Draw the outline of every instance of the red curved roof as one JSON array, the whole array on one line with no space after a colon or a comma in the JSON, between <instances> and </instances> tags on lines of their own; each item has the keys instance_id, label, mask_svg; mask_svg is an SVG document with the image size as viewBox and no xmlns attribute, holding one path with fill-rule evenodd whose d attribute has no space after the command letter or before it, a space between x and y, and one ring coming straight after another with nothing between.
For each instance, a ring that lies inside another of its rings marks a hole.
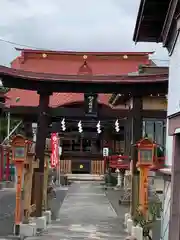
<instances>
[{"instance_id":1,"label":"red curved roof","mask_svg":"<svg viewBox=\"0 0 180 240\"><path fill-rule=\"evenodd\" d=\"M12 69L8 69L8 71L0 67L1 74L9 74L12 76L17 76L23 78L30 78L36 80L44 79L45 80L57 80L61 79L64 81L68 81L69 77L71 79L83 81L115 81L138 81L139 77L125 75L128 73L137 71L140 64L145 65L150 65L149 55L154 52L87 52L53 51L43 50L21 49L15 49L21 52L21 56L17 57L12 63ZM17 106L38 106L39 101L39 97L36 92L17 89L12 89L6 94L10 99L6 101L6 105ZM54 93L50 99L50 106L55 107L64 105L76 102L83 101L83 94L75 93ZM77 75L79 69L83 63L83 56L87 55L87 63L91 70L93 76ZM112 95L106 94L99 94L99 102L108 105L109 97ZM148 77L144 76L144 81L150 81ZM17 97L21 99L17 103L16 101ZM155 76L154 79L158 80L159 76ZM127 59L122 56L128 55ZM162 79L162 75L159 80ZM23 70L25 71L18 71Z\"/></svg>"},{"instance_id":2,"label":"red curved roof","mask_svg":"<svg viewBox=\"0 0 180 240\"><path fill-rule=\"evenodd\" d=\"M26 106L28 107L33 106L35 107L39 105L39 95L34 91L24 90L14 89L5 94L10 98L6 100L6 105L7 107L12 106ZM66 93L53 93L52 97L51 95L50 98L50 107L54 108L60 106L66 105L78 102L82 102L84 101L84 97L83 94L75 93L70 93L72 94ZM101 105L102 104L108 105L108 103L110 95L108 94L99 94L98 101ZM18 101L15 100L19 99L18 100Z\"/></svg>"},{"instance_id":3,"label":"red curved roof","mask_svg":"<svg viewBox=\"0 0 180 240\"><path fill-rule=\"evenodd\" d=\"M8 68L6 67L0 66L0 76L4 76L13 77L15 80L19 78L23 79L26 81L30 80L37 81L68 81L72 80L76 81L85 81L105 82L103 81L110 82L120 82L123 84L139 83L146 82L144 83L153 82L168 82L168 74L157 74L133 76L127 76L129 75L123 76L89 76L85 75L85 76L80 75L73 76L75 75L59 75L42 73L38 73L28 72L20 70ZM15 89L11 89L5 96L9 98L6 101L6 106L38 106L39 102L39 95L34 91ZM56 107L73 103L74 102L80 102L84 101L84 95L79 93L54 93L50 98L50 107ZM108 105L110 94L99 94L98 101L102 104Z\"/></svg>"},{"instance_id":4,"label":"red curved roof","mask_svg":"<svg viewBox=\"0 0 180 240\"><path fill-rule=\"evenodd\" d=\"M149 55L153 52L133 52L117 52L113 53L101 52L84 52L52 51L25 49L21 51L21 56L17 57L12 63L12 67L20 69L27 71L39 72L59 74L69 75L75 75L79 72L79 68L81 67L84 62L84 58L85 54L87 58L86 60L88 67L92 70L92 74L97 75L120 75L138 71L139 65L151 65L152 61L149 59ZM125 55L128 58L124 58Z\"/></svg>"},{"instance_id":5,"label":"red curved roof","mask_svg":"<svg viewBox=\"0 0 180 240\"><path fill-rule=\"evenodd\" d=\"M83 75L69 75L49 73L38 72L26 71L20 69L16 69L3 66L0 66L0 76L6 76L16 78L20 78L25 80L28 81L28 80L48 82L54 81L63 82L63 81L68 82L73 82L71 81L78 82L111 82L120 82L126 84L148 82L162 82L167 81L168 74L167 73L155 74L144 74L140 75L136 74L124 75Z\"/></svg>"}]
</instances>

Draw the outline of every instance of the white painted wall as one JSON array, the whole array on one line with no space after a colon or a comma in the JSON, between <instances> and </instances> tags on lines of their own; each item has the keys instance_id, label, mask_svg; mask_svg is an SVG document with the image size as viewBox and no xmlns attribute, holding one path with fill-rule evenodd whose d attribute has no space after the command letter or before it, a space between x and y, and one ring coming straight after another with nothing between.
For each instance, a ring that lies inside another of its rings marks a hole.
<instances>
[{"instance_id":1,"label":"white painted wall","mask_svg":"<svg viewBox=\"0 0 180 240\"><path fill-rule=\"evenodd\" d=\"M169 228L170 211L171 195L171 182L165 181L164 184L164 196L163 207L163 211L161 225L161 239L159 240L168 240ZM173 142L173 138L172 136L168 136L168 119L167 121L167 125L166 142L166 166L167 164L170 168L172 164Z\"/></svg>"},{"instance_id":2,"label":"white painted wall","mask_svg":"<svg viewBox=\"0 0 180 240\"><path fill-rule=\"evenodd\" d=\"M171 115L175 113L180 111L180 33L179 35L173 53L170 58L169 73L169 80L168 105L168 115Z\"/></svg>"},{"instance_id":3,"label":"white painted wall","mask_svg":"<svg viewBox=\"0 0 180 240\"><path fill-rule=\"evenodd\" d=\"M167 118L167 125L166 130L167 128L166 133L166 158L165 163L167 166L171 166L172 165L172 161L173 145L173 136L169 136L168 133L168 127L169 123Z\"/></svg>"},{"instance_id":4,"label":"white painted wall","mask_svg":"<svg viewBox=\"0 0 180 240\"><path fill-rule=\"evenodd\" d=\"M163 209L161 231L161 240L168 240L169 228L170 209L171 199L171 182L166 181L164 185L164 200Z\"/></svg>"},{"instance_id":5,"label":"white painted wall","mask_svg":"<svg viewBox=\"0 0 180 240\"><path fill-rule=\"evenodd\" d=\"M180 34L179 34L173 53L170 58L169 73L169 80L168 99L168 116L176 113L180 111ZM170 213L171 193L171 183L169 182L165 182L164 195L163 214L162 218L161 239L164 240L168 240L169 224ZM166 150L166 164L169 166L173 165L172 164L173 144L173 138L172 136L168 136L168 119L167 121L167 129Z\"/></svg>"}]
</instances>

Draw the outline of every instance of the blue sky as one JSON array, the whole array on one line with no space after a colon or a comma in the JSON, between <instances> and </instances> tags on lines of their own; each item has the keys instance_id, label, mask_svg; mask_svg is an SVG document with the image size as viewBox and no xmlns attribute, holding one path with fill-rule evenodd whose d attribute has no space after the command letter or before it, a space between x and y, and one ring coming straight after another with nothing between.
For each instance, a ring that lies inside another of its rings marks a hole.
<instances>
[{"instance_id":1,"label":"blue sky","mask_svg":"<svg viewBox=\"0 0 180 240\"><path fill-rule=\"evenodd\" d=\"M47 49L56 50L96 51L157 51L152 58L165 60L168 59L167 51L157 44L140 43L135 46L132 39L136 18L140 0L1 0L0 31L0 38L18 43ZM0 65L9 65L10 61L15 57L17 53L14 49L14 45L8 44L0 41ZM167 61L160 61L161 64L167 64Z\"/></svg>"}]
</instances>

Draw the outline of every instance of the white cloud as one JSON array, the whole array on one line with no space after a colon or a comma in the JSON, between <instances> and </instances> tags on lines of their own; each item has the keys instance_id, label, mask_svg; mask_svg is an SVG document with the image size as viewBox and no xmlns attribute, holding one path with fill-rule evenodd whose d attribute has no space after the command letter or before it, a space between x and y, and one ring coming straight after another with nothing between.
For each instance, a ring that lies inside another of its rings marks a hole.
<instances>
[{"instance_id":1,"label":"white cloud","mask_svg":"<svg viewBox=\"0 0 180 240\"><path fill-rule=\"evenodd\" d=\"M166 51L156 44L139 44L135 46L132 40L133 33L140 0L93 0L89 1L81 0L11 0L1 0L0 31L1 38L27 45L50 49L63 50L92 51L148 51L157 50L157 58L167 58ZM8 64L15 56L14 46L1 42L0 43L0 64Z\"/></svg>"}]
</instances>

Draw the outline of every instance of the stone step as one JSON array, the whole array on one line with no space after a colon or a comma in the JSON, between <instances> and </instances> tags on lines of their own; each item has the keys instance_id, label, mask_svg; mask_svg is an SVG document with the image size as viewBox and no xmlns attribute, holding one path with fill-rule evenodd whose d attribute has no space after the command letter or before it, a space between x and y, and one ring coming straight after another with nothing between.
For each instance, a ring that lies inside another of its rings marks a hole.
<instances>
[{"instance_id":1,"label":"stone step","mask_svg":"<svg viewBox=\"0 0 180 240\"><path fill-rule=\"evenodd\" d=\"M67 174L68 180L76 180L91 181L102 181L103 177L103 175L87 174Z\"/></svg>"}]
</instances>

